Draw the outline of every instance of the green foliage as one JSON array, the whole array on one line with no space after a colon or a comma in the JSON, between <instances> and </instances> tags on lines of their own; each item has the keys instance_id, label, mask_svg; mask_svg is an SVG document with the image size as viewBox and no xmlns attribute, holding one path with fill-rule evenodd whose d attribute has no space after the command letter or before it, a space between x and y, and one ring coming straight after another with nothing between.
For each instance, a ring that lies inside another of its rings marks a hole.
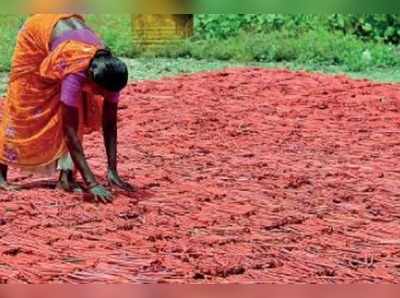
<instances>
[{"instance_id":1,"label":"green foliage","mask_svg":"<svg viewBox=\"0 0 400 298\"><path fill-rule=\"evenodd\" d=\"M116 17L115 15L107 14L100 15L88 15L87 20L88 24L93 27L96 31L103 39L108 47L109 47L115 52L122 56L129 57L138 55L138 49L134 47L131 27L132 29L131 21L129 17Z\"/></svg>"},{"instance_id":2,"label":"green foliage","mask_svg":"<svg viewBox=\"0 0 400 298\"><path fill-rule=\"evenodd\" d=\"M356 15L336 14L323 16L299 14L292 15L288 14L201 14L196 16L196 37L204 39L225 39L229 37L236 36L241 32L264 33L285 30L295 34L301 34L311 30L317 30L323 28L329 30L342 32L348 34L353 34L367 41L379 41L396 44L400 44L400 14L360 14Z\"/></svg>"},{"instance_id":3,"label":"green foliage","mask_svg":"<svg viewBox=\"0 0 400 298\"><path fill-rule=\"evenodd\" d=\"M388 67L399 66L400 56L394 44L400 43L400 15L375 14L371 15L343 15L339 14L322 16L298 14L294 15L278 14L201 14L196 16L196 34L192 39L168 45L160 49L151 52L141 53L134 45L131 33L130 15L88 15L88 22L104 39L117 55L127 57L136 57L141 56L178 58L178 57L214 60L254 62L286 62L324 67L330 65L339 66L350 71L358 71ZM8 70L10 66L12 53L14 49L16 35L23 22L23 17L3 15L0 19L0 71Z\"/></svg>"},{"instance_id":4,"label":"green foliage","mask_svg":"<svg viewBox=\"0 0 400 298\"><path fill-rule=\"evenodd\" d=\"M354 34L365 40L381 41L389 43L398 44L400 43L400 14L368 14L352 15L334 14L329 17L329 24L332 29L341 31L348 34Z\"/></svg>"},{"instance_id":5,"label":"green foliage","mask_svg":"<svg viewBox=\"0 0 400 298\"><path fill-rule=\"evenodd\" d=\"M196 16L196 37L203 39L225 39L234 36L243 31L255 33L265 33L284 29L284 28L295 33L306 31L316 26L321 20L321 16L298 14L294 15L280 14L200 14Z\"/></svg>"},{"instance_id":6,"label":"green foliage","mask_svg":"<svg viewBox=\"0 0 400 298\"><path fill-rule=\"evenodd\" d=\"M24 21L24 17L20 17L9 15L3 15L0 19L0 29L1 27L0 36L0 71L5 71L9 69L11 65L11 58L14 50L16 37L20 28L22 27Z\"/></svg>"},{"instance_id":7,"label":"green foliage","mask_svg":"<svg viewBox=\"0 0 400 298\"><path fill-rule=\"evenodd\" d=\"M297 36L288 31L275 31L268 33L256 33L251 35L244 33L221 40L215 39L208 39L188 41L172 44L158 50L156 56L160 56L172 58L187 57L198 59L214 59L230 61L257 62L287 62L306 65L339 66L349 71L364 71L372 68L400 66L400 56L395 47L379 43L362 41L353 35L348 35L338 32L331 32L323 28L318 30L311 30Z\"/></svg>"}]
</instances>

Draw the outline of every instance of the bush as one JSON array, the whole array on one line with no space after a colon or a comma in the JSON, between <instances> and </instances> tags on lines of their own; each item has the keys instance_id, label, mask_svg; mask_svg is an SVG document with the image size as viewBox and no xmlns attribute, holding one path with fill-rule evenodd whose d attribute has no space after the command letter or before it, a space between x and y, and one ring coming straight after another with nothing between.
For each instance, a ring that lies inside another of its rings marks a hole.
<instances>
[{"instance_id":1,"label":"bush","mask_svg":"<svg viewBox=\"0 0 400 298\"><path fill-rule=\"evenodd\" d=\"M400 43L400 14L361 14L355 15L335 14L324 16L298 14L294 15L286 14L201 14L196 16L196 36L200 38L211 39L225 39L234 36L243 31L257 33L267 33L284 30L298 35L313 30L326 29L332 31L338 31L347 34L353 34L367 41L374 41L391 43L396 44Z\"/></svg>"},{"instance_id":2,"label":"bush","mask_svg":"<svg viewBox=\"0 0 400 298\"><path fill-rule=\"evenodd\" d=\"M389 43L399 44L400 40L400 14L370 14L352 15L334 14L329 17L329 24L330 28L349 34L354 34L360 37L364 40L373 41L381 41Z\"/></svg>"},{"instance_id":3,"label":"bush","mask_svg":"<svg viewBox=\"0 0 400 298\"><path fill-rule=\"evenodd\" d=\"M239 32L265 33L284 29L295 32L303 32L315 27L317 23L321 22L321 16L299 14L295 15L279 14L200 14L196 16L196 37L203 39L225 39L230 37L237 36Z\"/></svg>"},{"instance_id":4,"label":"bush","mask_svg":"<svg viewBox=\"0 0 400 298\"><path fill-rule=\"evenodd\" d=\"M374 67L387 67L399 65L399 56L393 44L400 42L400 17L396 15L375 14L363 15L346 15L338 14L326 16L307 15L263 14L201 14L196 16L196 35L190 40L170 44L160 49L147 53L142 53L134 45L131 33L130 15L90 15L88 19L89 23L104 39L117 55L127 57L134 57L145 55L153 57L160 56L172 58L189 57L200 59L212 59L238 61L278 62L289 62L310 65L336 65L344 67L348 70L353 71L363 70ZM23 17L9 16L1 16L0 25L3 30L0 34L0 71L9 69L15 42L15 37L24 19ZM389 43L384 46L383 42Z\"/></svg>"},{"instance_id":5,"label":"bush","mask_svg":"<svg viewBox=\"0 0 400 298\"><path fill-rule=\"evenodd\" d=\"M306 65L315 65L326 66L335 65L340 66L349 71L359 71L366 70L371 67L386 67L400 65L400 57L395 47L373 42L365 42L352 35L348 35L338 32L331 32L325 29L309 31L296 37L290 31L274 31L270 33L258 33L250 35L244 33L221 40L216 39L194 40L171 45L159 49L157 56L161 56L173 58L182 57L191 57L197 59L210 59L252 62L287 62Z\"/></svg>"}]
</instances>

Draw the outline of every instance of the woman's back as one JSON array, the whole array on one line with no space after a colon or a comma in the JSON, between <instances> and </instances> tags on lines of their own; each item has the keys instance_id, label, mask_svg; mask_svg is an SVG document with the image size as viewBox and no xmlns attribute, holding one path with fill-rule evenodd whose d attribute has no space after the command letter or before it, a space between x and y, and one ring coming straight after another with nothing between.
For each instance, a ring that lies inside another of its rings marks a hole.
<instances>
[{"instance_id":1,"label":"woman's back","mask_svg":"<svg viewBox=\"0 0 400 298\"><path fill-rule=\"evenodd\" d=\"M53 40L61 36L66 32L75 30L79 30L83 29L90 30L90 28L85 24L83 20L77 17L73 16L73 17L67 19L63 19L58 22L53 31L52 37L52 41Z\"/></svg>"}]
</instances>

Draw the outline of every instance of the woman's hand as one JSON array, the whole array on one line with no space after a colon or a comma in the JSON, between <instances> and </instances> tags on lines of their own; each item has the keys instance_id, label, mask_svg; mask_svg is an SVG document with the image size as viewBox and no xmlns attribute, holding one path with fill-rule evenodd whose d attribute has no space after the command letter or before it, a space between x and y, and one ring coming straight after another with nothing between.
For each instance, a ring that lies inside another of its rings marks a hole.
<instances>
[{"instance_id":1,"label":"woman's hand","mask_svg":"<svg viewBox=\"0 0 400 298\"><path fill-rule=\"evenodd\" d=\"M125 182L120 178L118 173L116 172L118 171L110 170L108 172L108 177L107 177L110 184L110 186L115 186L124 191L130 192L134 192L137 190L132 185L126 182Z\"/></svg>"},{"instance_id":2,"label":"woman's hand","mask_svg":"<svg viewBox=\"0 0 400 298\"><path fill-rule=\"evenodd\" d=\"M111 203L112 201L112 195L107 189L100 185L97 185L89 189L89 192L93 197L96 202L100 202L99 201L106 204L107 203Z\"/></svg>"}]
</instances>

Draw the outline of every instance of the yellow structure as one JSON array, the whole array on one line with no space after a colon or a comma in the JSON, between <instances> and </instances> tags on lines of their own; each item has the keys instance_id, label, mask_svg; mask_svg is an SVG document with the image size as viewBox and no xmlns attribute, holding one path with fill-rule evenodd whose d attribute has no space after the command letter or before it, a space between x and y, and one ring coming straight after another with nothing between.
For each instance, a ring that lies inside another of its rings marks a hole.
<instances>
[{"instance_id":1,"label":"yellow structure","mask_svg":"<svg viewBox=\"0 0 400 298\"><path fill-rule=\"evenodd\" d=\"M139 47L145 48L157 46L176 40L189 37L193 35L194 19L193 14L149 14L145 15L136 15L132 16L132 20L134 36L134 40Z\"/></svg>"}]
</instances>

